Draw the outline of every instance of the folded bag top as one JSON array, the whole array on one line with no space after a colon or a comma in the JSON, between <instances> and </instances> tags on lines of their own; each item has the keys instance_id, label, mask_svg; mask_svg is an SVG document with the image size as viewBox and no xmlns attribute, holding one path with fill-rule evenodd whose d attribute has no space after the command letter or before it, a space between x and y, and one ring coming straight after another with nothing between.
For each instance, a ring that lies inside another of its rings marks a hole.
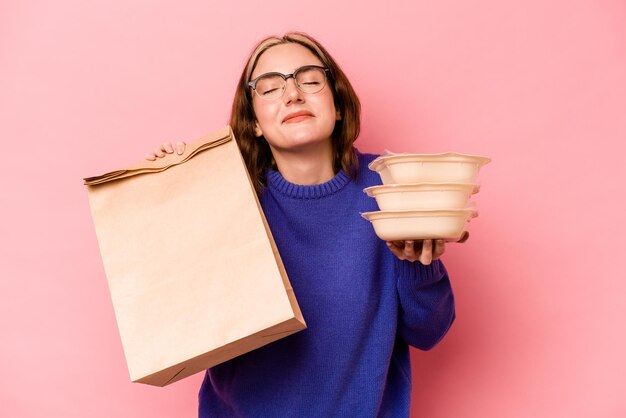
<instances>
[{"instance_id":1,"label":"folded bag top","mask_svg":"<svg viewBox=\"0 0 626 418\"><path fill-rule=\"evenodd\" d=\"M198 153L225 143L233 139L231 127L227 126L223 128L186 145L184 153L180 155L174 153L167 156L169 158L159 158L154 161L145 160L131 165L123 169L110 172L97 176L84 178L84 184L90 186L141 174L156 173L167 169L173 166L181 164L192 158Z\"/></svg>"},{"instance_id":2,"label":"folded bag top","mask_svg":"<svg viewBox=\"0 0 626 418\"><path fill-rule=\"evenodd\" d=\"M171 154L155 161L145 161L98 176L85 178L90 206L128 368L131 380L161 387L306 328L304 320L231 129L227 126L187 145L183 155ZM230 243L238 243L234 252Z\"/></svg>"}]
</instances>

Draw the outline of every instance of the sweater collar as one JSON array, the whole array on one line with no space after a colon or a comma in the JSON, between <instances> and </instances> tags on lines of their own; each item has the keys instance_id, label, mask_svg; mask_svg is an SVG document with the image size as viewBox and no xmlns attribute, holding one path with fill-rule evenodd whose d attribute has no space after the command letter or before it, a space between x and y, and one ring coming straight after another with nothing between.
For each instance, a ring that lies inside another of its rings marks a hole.
<instances>
[{"instance_id":1,"label":"sweater collar","mask_svg":"<svg viewBox=\"0 0 626 418\"><path fill-rule=\"evenodd\" d=\"M300 199L318 199L335 193L343 188L350 180L350 178L342 169L331 179L325 183L313 185L300 185L292 183L286 180L279 171L270 168L267 172L267 186L270 190L275 191L289 197Z\"/></svg>"}]
</instances>

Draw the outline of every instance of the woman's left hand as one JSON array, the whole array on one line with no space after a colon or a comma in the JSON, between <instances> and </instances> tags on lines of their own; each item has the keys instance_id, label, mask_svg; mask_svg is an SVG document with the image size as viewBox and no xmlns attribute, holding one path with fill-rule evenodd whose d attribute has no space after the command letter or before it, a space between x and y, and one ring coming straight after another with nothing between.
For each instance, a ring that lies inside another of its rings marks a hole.
<instances>
[{"instance_id":1,"label":"woman's left hand","mask_svg":"<svg viewBox=\"0 0 626 418\"><path fill-rule=\"evenodd\" d=\"M412 262L419 261L424 265L428 265L432 263L432 261L438 259L445 251L445 241L441 239L434 240L428 239L426 240L419 240L415 241L411 240L403 241L387 241L387 245L394 255L401 260L406 260ZM466 241L470 234L465 231L459 241L461 243Z\"/></svg>"},{"instance_id":2,"label":"woman's left hand","mask_svg":"<svg viewBox=\"0 0 626 418\"><path fill-rule=\"evenodd\" d=\"M419 261L424 265L429 265L434 260L440 257L445 251L445 240L434 240L428 239L416 241L411 240L401 241L388 241L387 245L392 252L398 259L412 262Z\"/></svg>"}]
</instances>

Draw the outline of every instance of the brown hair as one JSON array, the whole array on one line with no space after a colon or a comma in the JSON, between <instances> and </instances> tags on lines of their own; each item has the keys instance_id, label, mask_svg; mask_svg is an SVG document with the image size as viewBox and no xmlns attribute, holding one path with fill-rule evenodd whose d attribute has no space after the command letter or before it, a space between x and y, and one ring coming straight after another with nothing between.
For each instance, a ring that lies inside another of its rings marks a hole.
<instances>
[{"instance_id":1,"label":"brown hair","mask_svg":"<svg viewBox=\"0 0 626 418\"><path fill-rule=\"evenodd\" d=\"M271 47L282 44L291 43L302 45L311 51L330 71L328 84L332 89L335 107L341 117L336 123L331 135L333 151L333 166L336 173L342 169L355 179L358 166L358 160L353 147L353 143L359 135L360 125L360 102L347 77L336 62L320 43L307 34L296 32L286 33L283 37L268 37L257 44L249 57L236 89L232 107L230 123L247 167L256 191L260 194L265 186L265 173L268 168L277 168L269 146L265 139L256 137L254 128L256 119L252 104L252 92L248 84L251 75L261 55Z\"/></svg>"}]
</instances>

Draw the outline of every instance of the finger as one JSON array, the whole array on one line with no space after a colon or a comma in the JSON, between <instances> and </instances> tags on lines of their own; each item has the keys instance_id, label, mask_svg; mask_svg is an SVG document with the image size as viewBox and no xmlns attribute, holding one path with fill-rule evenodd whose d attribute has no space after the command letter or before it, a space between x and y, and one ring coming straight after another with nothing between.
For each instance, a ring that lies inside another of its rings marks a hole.
<instances>
[{"instance_id":1,"label":"finger","mask_svg":"<svg viewBox=\"0 0 626 418\"><path fill-rule=\"evenodd\" d=\"M166 152L166 153L170 154L174 152L174 150L171 143L170 142L166 142L162 144L161 149L161 150Z\"/></svg>"},{"instance_id":2,"label":"finger","mask_svg":"<svg viewBox=\"0 0 626 418\"><path fill-rule=\"evenodd\" d=\"M464 243L469 237L469 233L468 231L464 231L460 239L456 242L460 243Z\"/></svg>"},{"instance_id":3,"label":"finger","mask_svg":"<svg viewBox=\"0 0 626 418\"><path fill-rule=\"evenodd\" d=\"M443 239L439 239L435 241L435 245L432 258L434 259L432 260L438 259L445 251L445 242Z\"/></svg>"},{"instance_id":4,"label":"finger","mask_svg":"<svg viewBox=\"0 0 626 418\"><path fill-rule=\"evenodd\" d=\"M182 155L184 152L186 144L183 142L177 142L176 147L176 151L178 155Z\"/></svg>"},{"instance_id":5,"label":"finger","mask_svg":"<svg viewBox=\"0 0 626 418\"><path fill-rule=\"evenodd\" d=\"M414 242L415 241L410 240L406 240L404 244L404 248L403 250L405 258L410 261L414 261L417 260L417 256L415 251Z\"/></svg>"},{"instance_id":6,"label":"finger","mask_svg":"<svg viewBox=\"0 0 626 418\"><path fill-rule=\"evenodd\" d=\"M388 247L391 251L398 259L403 260L405 259L403 250L396 246L394 242L387 241L386 243Z\"/></svg>"},{"instance_id":7,"label":"finger","mask_svg":"<svg viewBox=\"0 0 626 418\"><path fill-rule=\"evenodd\" d=\"M154 153L149 153L145 155L145 159L151 161L155 161L156 159L156 155L155 157Z\"/></svg>"},{"instance_id":8,"label":"finger","mask_svg":"<svg viewBox=\"0 0 626 418\"><path fill-rule=\"evenodd\" d=\"M157 148L154 149L154 153L157 157L161 158L165 156L165 154L161 149Z\"/></svg>"},{"instance_id":9,"label":"finger","mask_svg":"<svg viewBox=\"0 0 626 418\"><path fill-rule=\"evenodd\" d=\"M419 255L419 260L423 265L427 265L431 264L433 255L432 253L432 249L433 245L432 240L428 239L423 241L422 250L420 256Z\"/></svg>"}]
</instances>

